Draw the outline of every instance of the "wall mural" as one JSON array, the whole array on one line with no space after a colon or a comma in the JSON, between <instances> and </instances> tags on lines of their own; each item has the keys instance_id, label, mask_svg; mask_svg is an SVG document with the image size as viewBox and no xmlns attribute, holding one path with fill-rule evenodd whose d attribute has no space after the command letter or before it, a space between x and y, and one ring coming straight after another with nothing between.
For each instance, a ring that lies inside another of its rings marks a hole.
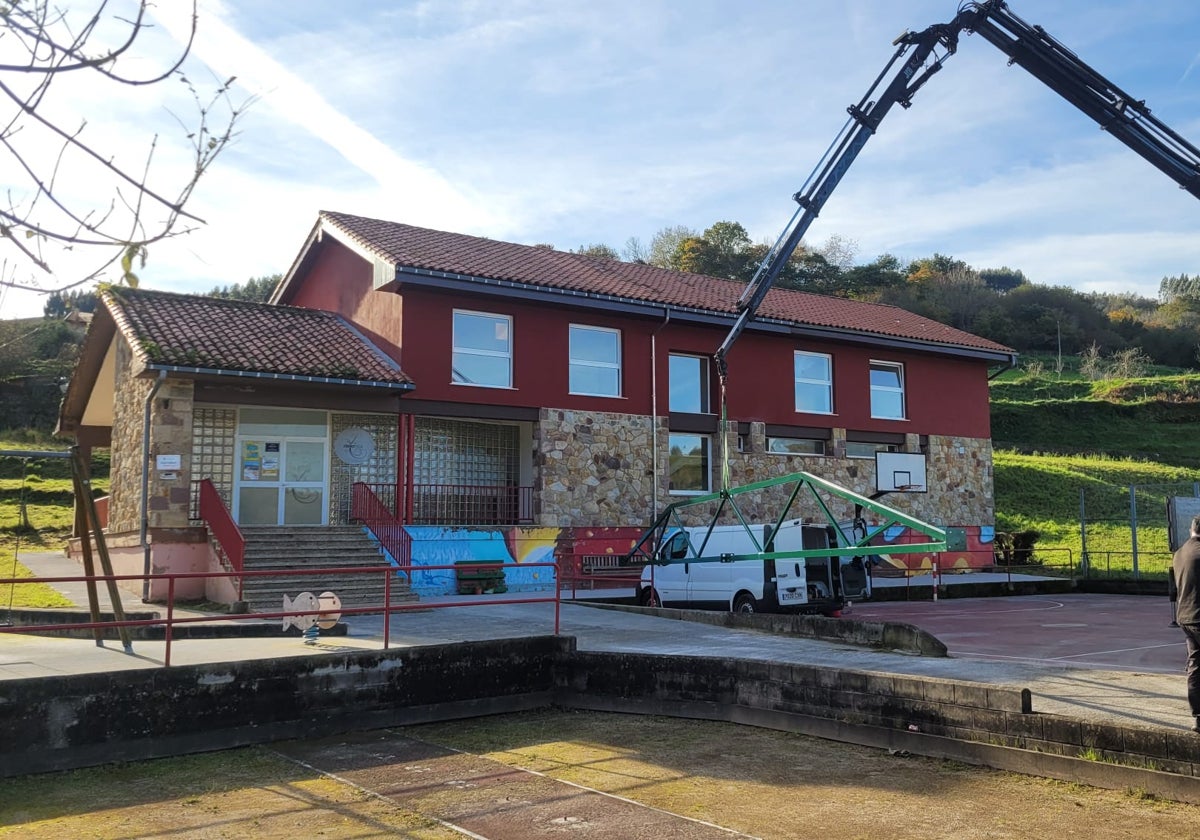
<instances>
[{"instance_id":1,"label":"wall mural","mask_svg":"<svg viewBox=\"0 0 1200 840\"><path fill-rule=\"evenodd\" d=\"M993 526L967 526L959 529L965 534L965 549L951 550L937 554L888 554L884 551L878 554L881 569L915 572L931 570L933 559L937 558L940 571L975 569L992 566L996 563L994 552L995 530ZM892 526L877 537L874 544L883 547L889 544L917 543L929 541L926 536L912 531L905 526Z\"/></svg>"},{"instance_id":2,"label":"wall mural","mask_svg":"<svg viewBox=\"0 0 1200 840\"><path fill-rule=\"evenodd\" d=\"M477 563L504 563L503 584L509 592L553 590L555 579L554 569L547 566L529 566L533 563L554 563L555 548L566 529L555 527L480 528L433 526L405 526L412 540L411 561L413 566L442 566ZM411 587L418 595L445 595L459 592L456 571L452 569L437 569L421 571L414 569Z\"/></svg>"},{"instance_id":3,"label":"wall mural","mask_svg":"<svg viewBox=\"0 0 1200 840\"><path fill-rule=\"evenodd\" d=\"M502 575L491 581L481 575L467 578L479 581L479 591L537 592L554 591L555 569L531 564L565 561L578 574L581 558L618 557L624 555L642 534L639 528L506 527L502 528L451 526L404 526L411 539L412 589L417 595L448 595L474 591L471 585L464 586L457 568L423 570L416 567L503 563ZM970 526L960 529L965 534L965 548L936 555L942 572L994 566L995 529L991 526ZM886 545L928 541L927 537L896 525L879 535L874 543L882 549L877 555L879 571L918 573L930 571L935 554L887 554ZM463 569L463 575L472 576L471 569Z\"/></svg>"}]
</instances>

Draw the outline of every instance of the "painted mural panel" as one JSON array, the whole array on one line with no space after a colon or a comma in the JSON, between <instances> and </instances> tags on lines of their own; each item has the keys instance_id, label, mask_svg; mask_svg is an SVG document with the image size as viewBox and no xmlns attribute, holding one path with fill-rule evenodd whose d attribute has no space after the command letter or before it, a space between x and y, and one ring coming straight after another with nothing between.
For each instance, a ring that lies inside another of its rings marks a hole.
<instances>
[{"instance_id":1,"label":"painted mural panel","mask_svg":"<svg viewBox=\"0 0 1200 840\"><path fill-rule=\"evenodd\" d=\"M553 591L556 579L554 568L550 564L555 563L555 548L564 529L552 527L506 528L482 528L427 526L405 526L412 540L411 561L414 568L411 583L412 590L419 595L450 595L459 592L458 577L454 568L434 568L422 570L416 567L451 567L459 565L496 563L503 564L503 587L510 592ZM497 587L488 586L482 591L500 591Z\"/></svg>"}]
</instances>

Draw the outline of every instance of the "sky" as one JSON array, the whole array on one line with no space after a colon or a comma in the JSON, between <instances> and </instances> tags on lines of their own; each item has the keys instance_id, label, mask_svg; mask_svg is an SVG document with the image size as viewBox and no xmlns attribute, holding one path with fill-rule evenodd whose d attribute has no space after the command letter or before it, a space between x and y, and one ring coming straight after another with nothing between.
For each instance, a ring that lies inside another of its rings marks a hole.
<instances>
[{"instance_id":1,"label":"sky","mask_svg":"<svg viewBox=\"0 0 1200 840\"><path fill-rule=\"evenodd\" d=\"M200 0L199 32L185 70L198 89L235 75L234 101L255 100L238 123L238 135L202 178L187 208L206 222L187 235L152 246L139 280L147 288L196 293L289 269L322 209L563 250L604 242L621 251L632 236L646 244L663 227L682 225L700 232L718 220L740 221L755 241L774 241L796 208L792 198L894 51L895 36L953 18L957 0L427 0L423 2L344 0L334 7L309 0ZM907 109L893 108L814 223L805 241L817 247L833 235L855 242L860 264L888 252L906 262L942 252L980 268L1015 267L1036 283L1155 297L1163 275L1200 274L1200 203L977 35L970 35ZM1010 0L1011 11L1044 29L1192 143L1200 146L1200 5L1193 0ZM183 85L171 83L115 93L95 79L59 81L44 113L73 125L86 116L88 137L121 153L142 155L157 133L154 175L170 185L184 181L190 165L177 116L189 113ZM187 37L186 3L161 3L137 61L154 68ZM11 249L1 251L3 276L53 289L81 277L77 252L52 261L53 275L24 270ZM44 295L0 289L0 318L40 316ZM69 186L90 201L98 183L82 175ZM0 187L19 190L12 166L0 165Z\"/></svg>"}]
</instances>

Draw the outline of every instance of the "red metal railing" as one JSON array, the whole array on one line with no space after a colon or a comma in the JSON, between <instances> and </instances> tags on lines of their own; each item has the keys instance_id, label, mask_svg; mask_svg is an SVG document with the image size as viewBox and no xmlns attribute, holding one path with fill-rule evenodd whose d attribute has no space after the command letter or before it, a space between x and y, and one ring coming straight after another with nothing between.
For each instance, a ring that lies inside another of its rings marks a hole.
<instances>
[{"instance_id":1,"label":"red metal railing","mask_svg":"<svg viewBox=\"0 0 1200 840\"><path fill-rule=\"evenodd\" d=\"M411 538L394 512L394 508L385 504L373 490L371 485L356 481L352 486L350 520L364 525L380 543L396 563L404 567L411 563ZM394 489L397 485L382 485Z\"/></svg>"},{"instance_id":2,"label":"red metal railing","mask_svg":"<svg viewBox=\"0 0 1200 840\"><path fill-rule=\"evenodd\" d=\"M207 525L231 571L239 573L244 572L244 561L245 539L223 502L211 479L204 479L200 482L199 503L199 516ZM242 578L237 577L238 600L242 598L243 583Z\"/></svg>"},{"instance_id":3,"label":"red metal railing","mask_svg":"<svg viewBox=\"0 0 1200 840\"><path fill-rule=\"evenodd\" d=\"M385 650L390 648L391 616L396 613L444 608L505 604L554 603L554 634L558 636L561 626L561 602L557 584L552 594L523 597L486 596L470 601L424 601L396 604L391 603L391 583L397 571L411 577L413 570L454 570L459 568L452 564L437 566L369 566L365 567L294 569L283 572L276 570L250 570L239 572L204 572L140 575L91 575L0 579L0 586L108 581L166 581L168 594L165 618L129 619L122 621L72 622L20 625L0 625L0 633L32 634L128 627L164 627L164 666L170 666L174 628L180 625L231 620L265 620L289 617L329 615L334 610L287 610L230 615L224 614L182 617L174 616L176 580L244 577L310 578L323 575L382 574L384 585L383 604L341 608L335 611L342 617L383 614L382 646ZM478 570L492 568L503 569L512 564L498 562L494 564L476 564L472 568ZM555 562L523 563L523 567L544 567L558 570Z\"/></svg>"},{"instance_id":4,"label":"red metal railing","mask_svg":"<svg viewBox=\"0 0 1200 840\"><path fill-rule=\"evenodd\" d=\"M534 522L533 498L533 486L488 485L416 484L411 487L411 497L405 497L405 486L392 483L371 483L366 485L386 507L403 519L406 511L397 509L397 505L411 508L411 518L408 524L431 525L509 525L530 524Z\"/></svg>"}]
</instances>

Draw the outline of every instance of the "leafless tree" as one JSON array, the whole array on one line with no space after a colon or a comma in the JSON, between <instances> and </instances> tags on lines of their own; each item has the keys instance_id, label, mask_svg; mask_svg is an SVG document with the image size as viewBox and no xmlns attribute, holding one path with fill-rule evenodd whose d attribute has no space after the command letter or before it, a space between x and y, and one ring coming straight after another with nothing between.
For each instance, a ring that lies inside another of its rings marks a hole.
<instances>
[{"instance_id":1,"label":"leafless tree","mask_svg":"<svg viewBox=\"0 0 1200 840\"><path fill-rule=\"evenodd\" d=\"M117 280L136 286L135 268L144 264L149 245L188 232L204 222L186 207L200 179L233 138L235 126L248 101L235 106L231 98L232 77L202 92L183 72L195 38L197 23L196 0L191 3L190 32L182 45L153 24L150 0L100 0L57 6L49 0L0 0L0 186L0 285L43 292L61 291L102 277L114 265L121 267ZM147 143L136 150L113 132L123 118L112 109L124 93L156 85L160 88L173 81L183 86L188 116L171 111L179 133L169 141L152 132ZM89 126L88 113L102 115ZM185 165L176 158L181 153L188 157Z\"/></svg>"}]
</instances>

